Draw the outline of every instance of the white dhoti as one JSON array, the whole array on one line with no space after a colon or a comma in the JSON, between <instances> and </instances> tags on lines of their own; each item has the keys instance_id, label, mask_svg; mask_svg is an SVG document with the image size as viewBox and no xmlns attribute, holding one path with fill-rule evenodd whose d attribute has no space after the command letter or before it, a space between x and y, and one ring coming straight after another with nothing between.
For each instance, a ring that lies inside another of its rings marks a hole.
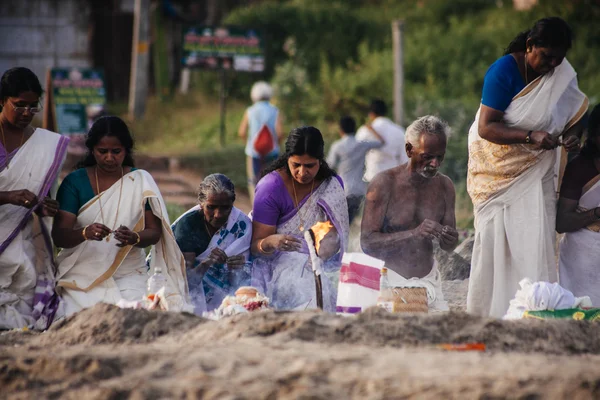
<instances>
[{"instance_id":1,"label":"white dhoti","mask_svg":"<svg viewBox=\"0 0 600 400\"><path fill-rule=\"evenodd\" d=\"M393 271L388 269L388 281L392 287L418 287L427 289L428 306L430 311L449 311L448 303L444 299L442 288L442 284L441 275L439 271L437 261L435 261L432 269L427 276L420 278L413 277L408 279Z\"/></svg>"}]
</instances>

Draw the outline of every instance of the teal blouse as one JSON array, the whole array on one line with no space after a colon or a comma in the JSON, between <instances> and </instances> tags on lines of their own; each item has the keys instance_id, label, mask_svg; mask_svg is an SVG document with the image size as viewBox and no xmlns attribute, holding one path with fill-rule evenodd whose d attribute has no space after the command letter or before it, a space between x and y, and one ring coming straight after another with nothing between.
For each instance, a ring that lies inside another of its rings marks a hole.
<instances>
[{"instance_id":1,"label":"teal blouse","mask_svg":"<svg viewBox=\"0 0 600 400\"><path fill-rule=\"evenodd\" d=\"M58 190L57 196L57 200L59 203L59 209L73 214L77 215L80 208L90 200L95 197L95 194L85 168L80 168L69 174L62 182ZM145 209L149 210L151 209L149 204L147 201ZM131 171L134 171L138 168L132 168Z\"/></svg>"}]
</instances>

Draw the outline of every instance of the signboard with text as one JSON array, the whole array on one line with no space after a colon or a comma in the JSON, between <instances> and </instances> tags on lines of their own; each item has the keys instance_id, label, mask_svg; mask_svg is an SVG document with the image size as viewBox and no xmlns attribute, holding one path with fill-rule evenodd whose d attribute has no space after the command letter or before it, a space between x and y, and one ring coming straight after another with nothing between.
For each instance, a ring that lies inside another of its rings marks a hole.
<instances>
[{"instance_id":1,"label":"signboard with text","mask_svg":"<svg viewBox=\"0 0 600 400\"><path fill-rule=\"evenodd\" d=\"M89 126L88 120L105 107L106 99L106 93L103 72L97 69L83 68L52 68L51 73L51 87L57 127L58 132L65 135L74 135L87 133Z\"/></svg>"},{"instance_id":2,"label":"signboard with text","mask_svg":"<svg viewBox=\"0 0 600 400\"><path fill-rule=\"evenodd\" d=\"M186 28L183 33L183 52L182 65L189 68L220 69L247 72L263 72L265 67L264 42L261 34L256 30L231 27L216 27L201 26Z\"/></svg>"}]
</instances>

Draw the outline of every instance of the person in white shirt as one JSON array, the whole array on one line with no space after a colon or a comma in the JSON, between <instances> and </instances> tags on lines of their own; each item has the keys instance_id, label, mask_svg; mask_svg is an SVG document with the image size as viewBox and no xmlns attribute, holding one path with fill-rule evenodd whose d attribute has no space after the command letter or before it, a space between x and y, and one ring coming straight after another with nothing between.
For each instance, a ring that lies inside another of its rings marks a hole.
<instances>
[{"instance_id":1,"label":"person in white shirt","mask_svg":"<svg viewBox=\"0 0 600 400\"><path fill-rule=\"evenodd\" d=\"M343 181L348 205L349 220L350 224L358 212L363 201L366 191L366 184L363 180L365 160L366 153L372 149L379 148L385 144L384 140L379 136L377 132L373 132L377 140L375 141L359 141L355 140L356 122L351 116L345 116L340 119L339 127L339 131L341 138L332 144L328 153L327 162L331 168L334 168Z\"/></svg>"},{"instance_id":2,"label":"person in white shirt","mask_svg":"<svg viewBox=\"0 0 600 400\"><path fill-rule=\"evenodd\" d=\"M374 130L384 139L385 144L378 148L370 150L367 154L365 160L365 174L363 179L369 183L378 173L408 162L408 157L405 150L405 142L404 138L405 132L404 128L396 124L386 117L387 109L386 104L381 100L377 99L372 101L368 116L369 122L359 128L356 134L356 140L361 141L377 141L377 139L370 129Z\"/></svg>"}]
</instances>

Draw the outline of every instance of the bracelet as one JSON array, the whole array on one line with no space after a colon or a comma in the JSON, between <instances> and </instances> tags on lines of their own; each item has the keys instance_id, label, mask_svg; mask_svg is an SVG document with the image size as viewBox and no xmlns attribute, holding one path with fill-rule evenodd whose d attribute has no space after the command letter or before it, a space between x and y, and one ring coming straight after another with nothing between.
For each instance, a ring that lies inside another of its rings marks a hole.
<instances>
[{"instance_id":1,"label":"bracelet","mask_svg":"<svg viewBox=\"0 0 600 400\"><path fill-rule=\"evenodd\" d=\"M137 232L132 232L135 233L137 235L137 239L135 243L132 244L132 246L135 246L140 243L141 238L140 237L139 233Z\"/></svg>"},{"instance_id":2,"label":"bracelet","mask_svg":"<svg viewBox=\"0 0 600 400\"><path fill-rule=\"evenodd\" d=\"M599 208L597 207L592 210L593 214L593 215L597 221L598 220L600 219L600 216L597 215L596 210Z\"/></svg>"},{"instance_id":3,"label":"bracelet","mask_svg":"<svg viewBox=\"0 0 600 400\"><path fill-rule=\"evenodd\" d=\"M262 242L266 239L262 238L258 243L258 248L261 253L267 255L272 254L276 251L275 250L274 248L271 252L266 252L262 247Z\"/></svg>"},{"instance_id":4,"label":"bracelet","mask_svg":"<svg viewBox=\"0 0 600 400\"><path fill-rule=\"evenodd\" d=\"M533 132L532 130L529 130L525 139L525 143L529 144L530 142L531 144L531 136Z\"/></svg>"},{"instance_id":5,"label":"bracelet","mask_svg":"<svg viewBox=\"0 0 600 400\"><path fill-rule=\"evenodd\" d=\"M84 239L84 241L87 241L88 239L86 235L86 230L89 226L90 225L86 225L83 229L82 232L82 236Z\"/></svg>"}]
</instances>

